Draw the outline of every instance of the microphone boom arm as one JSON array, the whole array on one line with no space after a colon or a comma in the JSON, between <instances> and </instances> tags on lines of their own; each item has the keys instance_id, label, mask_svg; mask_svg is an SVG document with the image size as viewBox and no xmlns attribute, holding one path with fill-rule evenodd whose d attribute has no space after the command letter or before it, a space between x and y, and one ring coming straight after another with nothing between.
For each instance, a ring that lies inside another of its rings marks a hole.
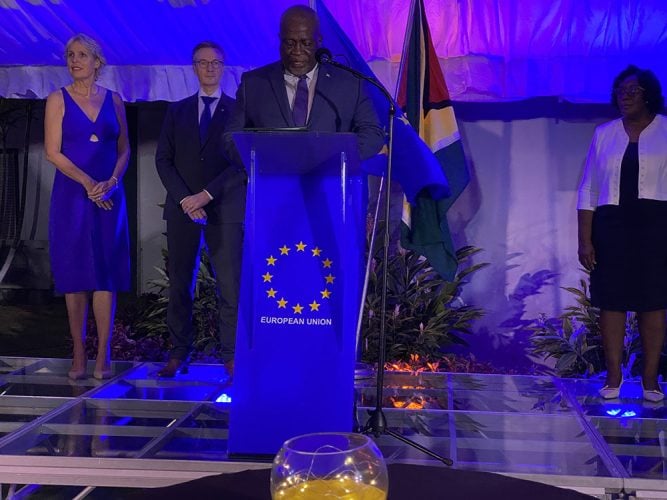
<instances>
[{"instance_id":1,"label":"microphone boom arm","mask_svg":"<svg viewBox=\"0 0 667 500\"><path fill-rule=\"evenodd\" d=\"M395 115L395 103L393 98L384 86L375 78L360 72L348 66L333 60L331 53L328 49L320 48L316 53L316 58L319 63L323 64L327 64L348 72L360 79L364 80L370 83L381 91L389 103L390 125Z\"/></svg>"}]
</instances>

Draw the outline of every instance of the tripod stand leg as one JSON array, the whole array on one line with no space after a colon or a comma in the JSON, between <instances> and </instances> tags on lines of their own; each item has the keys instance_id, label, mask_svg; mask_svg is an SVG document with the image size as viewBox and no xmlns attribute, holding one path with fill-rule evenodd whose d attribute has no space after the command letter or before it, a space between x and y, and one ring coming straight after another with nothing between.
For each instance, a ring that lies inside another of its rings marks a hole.
<instances>
[{"instance_id":1,"label":"tripod stand leg","mask_svg":"<svg viewBox=\"0 0 667 500\"><path fill-rule=\"evenodd\" d=\"M382 410L382 408L377 408L374 410L368 412L369 418L363 430L364 434L371 434L376 437L380 436L386 432L387 426L386 419Z\"/></svg>"},{"instance_id":2,"label":"tripod stand leg","mask_svg":"<svg viewBox=\"0 0 667 500\"><path fill-rule=\"evenodd\" d=\"M453 462L451 459L441 456L437 454L431 450L405 437L398 433L387 428L383 432L397 439L402 442L411 446L429 456L449 466L453 466Z\"/></svg>"},{"instance_id":3,"label":"tripod stand leg","mask_svg":"<svg viewBox=\"0 0 667 500\"><path fill-rule=\"evenodd\" d=\"M371 434L377 438L384 434L389 435L400 441L449 466L453 466L453 462L451 459L441 456L429 449L409 439L394 431L390 430L387 426L386 418L381 408L377 408L374 410L369 412L369 418L363 430L363 434Z\"/></svg>"}]
</instances>

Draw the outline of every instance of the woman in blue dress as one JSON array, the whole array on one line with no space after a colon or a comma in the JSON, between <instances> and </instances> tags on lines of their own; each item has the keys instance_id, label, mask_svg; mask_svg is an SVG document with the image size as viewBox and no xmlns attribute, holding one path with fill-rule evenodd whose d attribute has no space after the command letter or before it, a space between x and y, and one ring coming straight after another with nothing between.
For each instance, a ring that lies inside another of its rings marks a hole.
<instances>
[{"instance_id":1,"label":"woman in blue dress","mask_svg":"<svg viewBox=\"0 0 667 500\"><path fill-rule=\"evenodd\" d=\"M122 179L127 167L130 152L123 101L118 94L100 86L95 82L106 61L98 44L88 36L79 33L67 42L65 53L67 67L73 79L71 84L50 94L47 99L45 117L45 156L56 168L50 208L49 233L51 267L57 293L64 293L73 345L73 363L68 375L73 379L85 378L87 362L85 347L86 327L90 297L98 334L98 349L93 376L99 379L111 377L110 341L113 328L117 291L128 291L130 283L128 228L126 207Z\"/></svg>"}]
</instances>

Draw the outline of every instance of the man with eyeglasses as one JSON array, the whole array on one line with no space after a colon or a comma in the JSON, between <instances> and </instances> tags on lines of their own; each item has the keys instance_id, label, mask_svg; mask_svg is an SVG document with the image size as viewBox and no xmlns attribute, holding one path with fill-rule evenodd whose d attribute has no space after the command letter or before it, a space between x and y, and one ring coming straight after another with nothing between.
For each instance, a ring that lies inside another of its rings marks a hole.
<instances>
[{"instance_id":1,"label":"man with eyeglasses","mask_svg":"<svg viewBox=\"0 0 667 500\"><path fill-rule=\"evenodd\" d=\"M214 42L206 41L196 45L192 53L193 69L199 82L199 89L197 93L169 106L163 125L156 152L157 171L167 192L163 216L167 226L169 297L167 312L167 324L172 344L169 361L157 374L162 377L174 377L178 372L185 373L193 339L192 313L195 281L199 266L202 240L206 245L219 291L219 329L222 361L231 373L233 366L239 288L246 186L245 172L228 161L223 152L222 132L234 106L234 100L222 92L220 87L224 57L222 48Z\"/></svg>"},{"instance_id":2,"label":"man with eyeglasses","mask_svg":"<svg viewBox=\"0 0 667 500\"><path fill-rule=\"evenodd\" d=\"M234 155L232 133L247 128L277 128L304 127L311 131L326 132L352 132L356 134L361 158L366 159L378 153L384 143L384 135L365 87L365 83L346 72L333 67L325 67L318 65L315 54L322 44L318 18L315 10L303 5L295 5L287 9L282 15L280 21L280 61L244 73L237 94L237 105L226 130L226 147Z\"/></svg>"}]
</instances>

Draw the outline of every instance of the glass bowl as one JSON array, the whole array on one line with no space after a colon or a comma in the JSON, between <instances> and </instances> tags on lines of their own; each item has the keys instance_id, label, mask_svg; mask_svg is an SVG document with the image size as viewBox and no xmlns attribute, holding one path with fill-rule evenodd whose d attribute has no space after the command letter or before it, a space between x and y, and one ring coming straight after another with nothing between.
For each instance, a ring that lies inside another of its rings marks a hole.
<instances>
[{"instance_id":1,"label":"glass bowl","mask_svg":"<svg viewBox=\"0 0 667 500\"><path fill-rule=\"evenodd\" d=\"M387 468L382 455L375 443L368 436L354 433L315 433L295 437L286 441L274 459L271 475L271 495L274 500L315 500L331 498L350 500L383 500L387 498L388 484Z\"/></svg>"}]
</instances>

